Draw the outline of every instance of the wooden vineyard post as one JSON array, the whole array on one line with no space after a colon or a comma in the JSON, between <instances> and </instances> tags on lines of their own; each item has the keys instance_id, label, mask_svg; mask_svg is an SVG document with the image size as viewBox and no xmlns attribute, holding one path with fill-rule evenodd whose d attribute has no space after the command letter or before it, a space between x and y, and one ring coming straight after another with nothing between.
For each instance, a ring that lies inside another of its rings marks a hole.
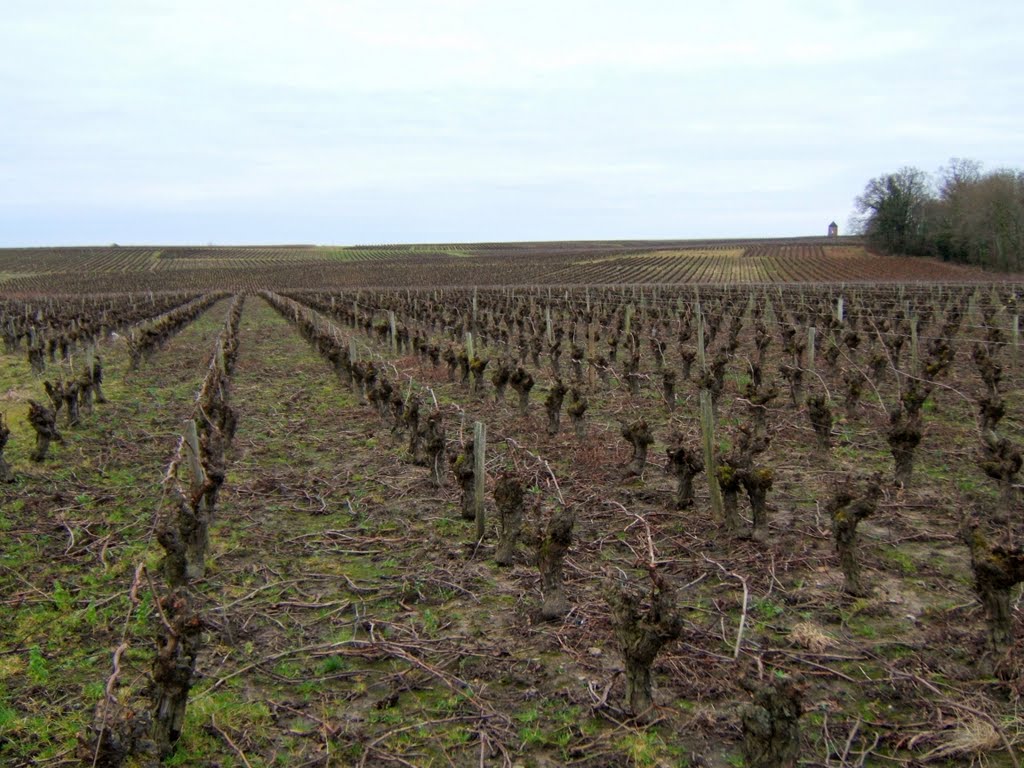
<instances>
[{"instance_id":1,"label":"wooden vineyard post","mask_svg":"<svg viewBox=\"0 0 1024 768\"><path fill-rule=\"evenodd\" d=\"M588 368L588 382L591 388L594 384L594 367L596 363L594 323L588 323L587 332L587 358L589 363Z\"/></svg>"},{"instance_id":2,"label":"wooden vineyard post","mask_svg":"<svg viewBox=\"0 0 1024 768\"><path fill-rule=\"evenodd\" d=\"M485 533L485 455L486 425L482 422L476 421L474 425L474 498L476 533L476 540L481 542Z\"/></svg>"},{"instance_id":3,"label":"wooden vineyard post","mask_svg":"<svg viewBox=\"0 0 1024 768\"><path fill-rule=\"evenodd\" d=\"M695 312L697 324L697 355L698 363L703 373L706 367L704 323L699 300L696 303Z\"/></svg>"},{"instance_id":4,"label":"wooden vineyard post","mask_svg":"<svg viewBox=\"0 0 1024 768\"><path fill-rule=\"evenodd\" d=\"M764 315L766 323L771 327L773 327L779 323L774 309L774 304L771 299L769 292L765 289L764 298Z\"/></svg>"},{"instance_id":5,"label":"wooden vineyard post","mask_svg":"<svg viewBox=\"0 0 1024 768\"><path fill-rule=\"evenodd\" d=\"M1012 355L1015 360L1019 354L1020 330L1020 315L1014 315L1012 319L1011 336L1012 334Z\"/></svg>"},{"instance_id":6,"label":"wooden vineyard post","mask_svg":"<svg viewBox=\"0 0 1024 768\"><path fill-rule=\"evenodd\" d=\"M206 495L207 478L199 452L199 442L195 420L186 420L179 451L179 458L172 463L165 481L170 494L161 506L157 522L157 539L166 552L164 567L169 584L176 589L204 576L205 570L205 557L208 546L209 527L212 509ZM180 488L174 476L178 459L187 463L191 477L188 489Z\"/></svg>"},{"instance_id":7,"label":"wooden vineyard post","mask_svg":"<svg viewBox=\"0 0 1024 768\"><path fill-rule=\"evenodd\" d=\"M214 359L217 369L222 373L227 374L224 354L223 339L218 339L214 353Z\"/></svg>"},{"instance_id":8,"label":"wooden vineyard post","mask_svg":"<svg viewBox=\"0 0 1024 768\"><path fill-rule=\"evenodd\" d=\"M191 492L194 499L200 495L206 483L206 475L202 465L199 442L196 424L192 418L185 422L184 437L188 451L187 455L191 478ZM203 499L200 504L206 503Z\"/></svg>"},{"instance_id":9,"label":"wooden vineyard post","mask_svg":"<svg viewBox=\"0 0 1024 768\"><path fill-rule=\"evenodd\" d=\"M919 369L918 363L919 359L918 320L917 316L912 316L910 320L910 370L915 376Z\"/></svg>"},{"instance_id":10,"label":"wooden vineyard post","mask_svg":"<svg viewBox=\"0 0 1024 768\"><path fill-rule=\"evenodd\" d=\"M359 373L354 369L358 360L358 354L355 337L354 335L349 337L349 348L348 352L349 362L349 371L353 374L349 377L352 391L356 395L360 402L364 401L361 392L360 379L354 374Z\"/></svg>"},{"instance_id":11,"label":"wooden vineyard post","mask_svg":"<svg viewBox=\"0 0 1024 768\"><path fill-rule=\"evenodd\" d=\"M718 479L714 445L714 416L710 390L705 388L700 390L700 418L706 473L708 480L711 505L714 514L719 520L724 519L724 506Z\"/></svg>"},{"instance_id":12,"label":"wooden vineyard post","mask_svg":"<svg viewBox=\"0 0 1024 768\"><path fill-rule=\"evenodd\" d=\"M807 351L807 367L809 371L814 372L815 368L816 340L816 326L808 326Z\"/></svg>"},{"instance_id":13,"label":"wooden vineyard post","mask_svg":"<svg viewBox=\"0 0 1024 768\"><path fill-rule=\"evenodd\" d=\"M397 356L398 351L397 325L395 312L389 309L388 313L389 329L391 349L393 355ZM474 297L474 314L475 312L475 295Z\"/></svg>"},{"instance_id":14,"label":"wooden vineyard post","mask_svg":"<svg viewBox=\"0 0 1024 768\"><path fill-rule=\"evenodd\" d=\"M836 309L836 319L840 324L844 322L844 299L842 295L837 298Z\"/></svg>"},{"instance_id":15,"label":"wooden vineyard post","mask_svg":"<svg viewBox=\"0 0 1024 768\"><path fill-rule=\"evenodd\" d=\"M711 392L707 387L702 387L700 391L700 418L705 467L708 480L710 497L713 514L719 519L724 519L724 506L718 479L714 447L714 416ZM699 299L696 304L697 334L697 354L702 373L702 380L706 380L706 355L704 335L704 324Z\"/></svg>"},{"instance_id":16,"label":"wooden vineyard post","mask_svg":"<svg viewBox=\"0 0 1024 768\"><path fill-rule=\"evenodd\" d=\"M550 304L545 309L546 337L547 342L551 345L554 341L554 336L552 322Z\"/></svg>"}]
</instances>

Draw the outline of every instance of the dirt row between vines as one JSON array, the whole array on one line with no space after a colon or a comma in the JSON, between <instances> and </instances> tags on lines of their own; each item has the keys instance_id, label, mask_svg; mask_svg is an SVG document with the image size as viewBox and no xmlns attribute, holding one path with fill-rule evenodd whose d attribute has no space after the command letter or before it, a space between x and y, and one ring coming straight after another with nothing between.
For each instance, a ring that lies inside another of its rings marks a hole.
<instances>
[{"instance_id":1,"label":"dirt row between vines","mask_svg":"<svg viewBox=\"0 0 1024 768\"><path fill-rule=\"evenodd\" d=\"M202 378L204 360L224 320L228 302L222 300L174 337L138 371L128 373L128 354L123 342L111 340L98 346L107 371L103 387L109 403L97 404L78 429L65 428L63 414L58 419L66 444L52 446L48 461L37 465L27 461L34 437L24 418L29 397L46 403L41 380L61 375L53 365L41 379L33 376L23 354L2 356L0 388L12 435L6 454L20 477L15 485L0 486L0 525L4 543L0 551L0 621L6 629L0 642L0 756L5 765L56 764L70 761L110 671L111 654L126 632L134 641L125 661L138 661L140 672L152 656L152 596L147 594L138 608L131 607L128 595L136 562L156 562L151 533L163 469Z\"/></svg>"}]
</instances>

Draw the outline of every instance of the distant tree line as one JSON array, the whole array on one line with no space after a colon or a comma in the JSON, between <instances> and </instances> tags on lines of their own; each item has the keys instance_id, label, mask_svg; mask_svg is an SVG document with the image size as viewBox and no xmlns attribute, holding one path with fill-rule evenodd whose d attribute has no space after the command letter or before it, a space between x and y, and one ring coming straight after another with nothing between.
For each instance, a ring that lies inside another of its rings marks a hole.
<instances>
[{"instance_id":1,"label":"distant tree line","mask_svg":"<svg viewBox=\"0 0 1024 768\"><path fill-rule=\"evenodd\" d=\"M862 194L855 199L857 214L851 224L865 236L869 246L887 253L933 256L948 260L1010 271L1024 270L1024 171L1005 168L982 173L980 162L954 158L934 176L914 167L905 167L895 172L871 179Z\"/></svg>"}]
</instances>

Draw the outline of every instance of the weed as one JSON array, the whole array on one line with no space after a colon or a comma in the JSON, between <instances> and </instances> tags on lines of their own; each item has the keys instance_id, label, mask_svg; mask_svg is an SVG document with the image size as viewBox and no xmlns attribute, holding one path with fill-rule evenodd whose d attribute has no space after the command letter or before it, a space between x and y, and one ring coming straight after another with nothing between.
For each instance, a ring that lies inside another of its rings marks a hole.
<instances>
[{"instance_id":1,"label":"weed","mask_svg":"<svg viewBox=\"0 0 1024 768\"><path fill-rule=\"evenodd\" d=\"M689 760L678 750L669 750L666 744L658 734L652 731L634 731L621 738L617 743L617 747L625 753L629 760L629 764L638 768L652 768L666 763L663 758L670 752L674 752L676 760L673 764L683 768L690 765Z\"/></svg>"},{"instance_id":2,"label":"weed","mask_svg":"<svg viewBox=\"0 0 1024 768\"><path fill-rule=\"evenodd\" d=\"M852 633L866 639L874 639L878 637L878 629L873 624L866 621L857 621L850 623L849 628Z\"/></svg>"},{"instance_id":3,"label":"weed","mask_svg":"<svg viewBox=\"0 0 1024 768\"><path fill-rule=\"evenodd\" d=\"M428 608L422 612L421 617L423 623L424 631L429 635L435 635L439 629L440 623L435 613Z\"/></svg>"},{"instance_id":4,"label":"weed","mask_svg":"<svg viewBox=\"0 0 1024 768\"><path fill-rule=\"evenodd\" d=\"M403 713L400 710L390 709L375 709L370 712L368 718L369 722L386 725L394 725L402 723L404 719Z\"/></svg>"},{"instance_id":5,"label":"weed","mask_svg":"<svg viewBox=\"0 0 1024 768\"><path fill-rule=\"evenodd\" d=\"M0 734L4 733L13 727L17 719L18 715L16 711L4 702L0 702Z\"/></svg>"},{"instance_id":6,"label":"weed","mask_svg":"<svg viewBox=\"0 0 1024 768\"><path fill-rule=\"evenodd\" d=\"M751 378L749 374L745 372L741 373L727 373L724 380L733 382L738 392L743 392L746 387L751 383Z\"/></svg>"},{"instance_id":7,"label":"weed","mask_svg":"<svg viewBox=\"0 0 1024 768\"><path fill-rule=\"evenodd\" d=\"M547 740L544 731L537 727L532 726L520 728L517 732L524 746L540 747L545 745Z\"/></svg>"},{"instance_id":8,"label":"weed","mask_svg":"<svg viewBox=\"0 0 1024 768\"><path fill-rule=\"evenodd\" d=\"M776 618L783 614L785 610L783 606L768 598L760 598L753 601L752 606L753 612L759 617L765 620L768 620Z\"/></svg>"},{"instance_id":9,"label":"weed","mask_svg":"<svg viewBox=\"0 0 1024 768\"><path fill-rule=\"evenodd\" d=\"M105 685L98 681L92 681L87 683L83 687L83 695L87 701L91 702L99 700L105 693Z\"/></svg>"},{"instance_id":10,"label":"weed","mask_svg":"<svg viewBox=\"0 0 1024 768\"><path fill-rule=\"evenodd\" d=\"M37 685L43 685L49 680L50 674L48 665L38 645L29 648L29 660L27 668L27 673L30 680Z\"/></svg>"},{"instance_id":11,"label":"weed","mask_svg":"<svg viewBox=\"0 0 1024 768\"><path fill-rule=\"evenodd\" d=\"M459 535L464 529L464 525L452 518L448 517L438 517L433 522L434 528L437 533L443 537L449 537Z\"/></svg>"},{"instance_id":12,"label":"weed","mask_svg":"<svg viewBox=\"0 0 1024 768\"><path fill-rule=\"evenodd\" d=\"M53 600L57 610L63 613L70 611L72 607L73 599L71 595L59 580L54 582L53 595Z\"/></svg>"},{"instance_id":13,"label":"weed","mask_svg":"<svg viewBox=\"0 0 1024 768\"><path fill-rule=\"evenodd\" d=\"M917 571L917 567L912 558L909 554L897 548L892 548L886 555L887 559L891 561L900 571L902 575L907 576L914 575Z\"/></svg>"},{"instance_id":14,"label":"weed","mask_svg":"<svg viewBox=\"0 0 1024 768\"><path fill-rule=\"evenodd\" d=\"M540 710L536 707L532 707L514 714L514 719L519 722L525 724L531 724L536 722L540 717Z\"/></svg>"},{"instance_id":15,"label":"weed","mask_svg":"<svg viewBox=\"0 0 1024 768\"><path fill-rule=\"evenodd\" d=\"M198 731L203 730L203 726L210 721L211 717L216 719L219 726L230 728L241 727L258 728L269 723L272 717L265 701L259 700L249 700L241 697L241 691L220 689L207 695L198 695L191 699L186 718L193 720L193 730Z\"/></svg>"},{"instance_id":16,"label":"weed","mask_svg":"<svg viewBox=\"0 0 1024 768\"><path fill-rule=\"evenodd\" d=\"M318 669L322 675L329 675L334 673L348 670L351 666L347 658L337 655L328 657L321 662Z\"/></svg>"},{"instance_id":17,"label":"weed","mask_svg":"<svg viewBox=\"0 0 1024 768\"><path fill-rule=\"evenodd\" d=\"M292 680L300 678L302 674L302 666L297 662L290 660L285 660L277 663L274 668L274 673L280 677Z\"/></svg>"},{"instance_id":18,"label":"weed","mask_svg":"<svg viewBox=\"0 0 1024 768\"><path fill-rule=\"evenodd\" d=\"M134 614L133 631L136 636L143 636L146 634L150 624L150 620L153 610L153 597L150 591L145 591L140 599L139 604L135 609Z\"/></svg>"}]
</instances>

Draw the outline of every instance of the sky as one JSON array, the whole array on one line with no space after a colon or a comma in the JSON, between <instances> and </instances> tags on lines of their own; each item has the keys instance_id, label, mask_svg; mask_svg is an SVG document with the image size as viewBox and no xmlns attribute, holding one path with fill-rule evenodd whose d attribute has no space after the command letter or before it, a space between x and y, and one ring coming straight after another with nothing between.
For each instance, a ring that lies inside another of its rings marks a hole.
<instances>
[{"instance_id":1,"label":"sky","mask_svg":"<svg viewBox=\"0 0 1024 768\"><path fill-rule=\"evenodd\" d=\"M991 1L682 2L675 0L260 0L8 0L0 30L0 247L89 244L351 244L592 239L779 237L823 234L832 219L845 231L855 200L870 178L910 165L933 173L953 157L977 159L987 169L1024 166L1024 69L1019 51L1024 3Z\"/></svg>"}]
</instances>

